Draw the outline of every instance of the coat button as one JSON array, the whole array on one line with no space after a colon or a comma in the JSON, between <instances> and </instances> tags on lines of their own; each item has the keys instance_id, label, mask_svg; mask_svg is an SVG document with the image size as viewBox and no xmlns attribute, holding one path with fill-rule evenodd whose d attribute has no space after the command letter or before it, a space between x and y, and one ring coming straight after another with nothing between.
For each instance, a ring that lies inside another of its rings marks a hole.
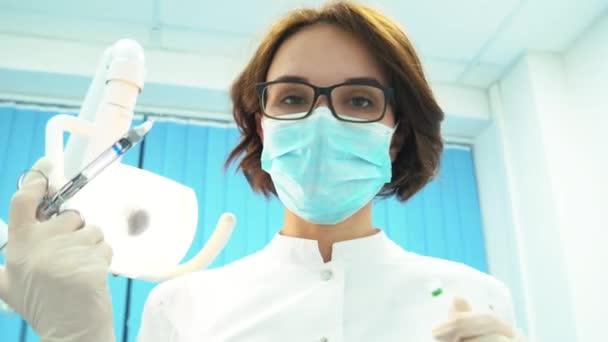
<instances>
[{"instance_id":1,"label":"coat button","mask_svg":"<svg viewBox=\"0 0 608 342\"><path fill-rule=\"evenodd\" d=\"M323 281L327 281L331 279L333 276L333 272L330 270L323 270L320 276Z\"/></svg>"}]
</instances>

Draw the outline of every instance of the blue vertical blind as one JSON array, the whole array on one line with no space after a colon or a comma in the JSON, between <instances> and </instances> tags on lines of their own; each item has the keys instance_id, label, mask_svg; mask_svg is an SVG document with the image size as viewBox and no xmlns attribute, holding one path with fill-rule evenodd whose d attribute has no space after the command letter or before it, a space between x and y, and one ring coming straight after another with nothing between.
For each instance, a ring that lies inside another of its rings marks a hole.
<instances>
[{"instance_id":1,"label":"blue vertical blind","mask_svg":"<svg viewBox=\"0 0 608 342\"><path fill-rule=\"evenodd\" d=\"M284 210L277 199L266 200L252 192L242 174L236 173L234 165L224 172L223 164L228 153L238 140L238 132L235 128L217 127L171 122L157 122L145 141L141 153L134 151L128 156L127 162L172 179L196 189L199 208L199 222L195 239L185 259L189 259L199 251L212 233L219 217L223 212L230 211L237 216L237 226L228 244L210 267L218 267L260 250L281 228ZM406 203L400 203L393 198L375 201L373 216L375 226L381 228L396 242L412 252L463 262L487 273L487 265L472 154L470 148L451 146L444 151L439 177ZM52 113L0 107L0 217L7 219L9 202L19 173L30 166L43 152L44 125ZM116 333L119 341L126 329L125 341L136 341L142 311L148 294L155 284L138 280L132 282L129 295L125 278L110 276ZM0 315L0 340L9 342L36 341L36 337L16 315ZM128 306L129 316L124 317Z\"/></svg>"}]
</instances>

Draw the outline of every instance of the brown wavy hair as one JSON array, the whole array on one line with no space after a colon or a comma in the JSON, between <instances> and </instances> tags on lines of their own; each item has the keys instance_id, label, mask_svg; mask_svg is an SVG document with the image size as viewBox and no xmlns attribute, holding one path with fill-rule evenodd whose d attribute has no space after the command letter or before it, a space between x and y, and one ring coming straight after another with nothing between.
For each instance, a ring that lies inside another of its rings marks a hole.
<instances>
[{"instance_id":1,"label":"brown wavy hair","mask_svg":"<svg viewBox=\"0 0 608 342\"><path fill-rule=\"evenodd\" d=\"M440 132L440 125L444 115L436 100L424 75L421 63L409 39L396 23L374 9L347 1L339 1L330 3L318 9L309 8L292 11L273 25L261 43L253 57L232 85L230 93L233 104L233 116L241 134L241 140L231 152L226 162L226 167L238 160L238 170L242 170L253 190L266 196L276 194L270 175L261 169L261 156L263 143L258 131L258 117L262 111L255 90L255 83L266 81L267 73L276 52L281 44L289 37L305 27L320 23L335 25L358 37L367 47L383 68L390 81L390 86L395 89L395 101L393 108L395 119L399 124L393 138L392 146L398 149L392 164L392 181L386 184L377 196L384 197L394 195L401 201L407 200L426 185L437 173L443 148L443 144Z\"/></svg>"}]
</instances>

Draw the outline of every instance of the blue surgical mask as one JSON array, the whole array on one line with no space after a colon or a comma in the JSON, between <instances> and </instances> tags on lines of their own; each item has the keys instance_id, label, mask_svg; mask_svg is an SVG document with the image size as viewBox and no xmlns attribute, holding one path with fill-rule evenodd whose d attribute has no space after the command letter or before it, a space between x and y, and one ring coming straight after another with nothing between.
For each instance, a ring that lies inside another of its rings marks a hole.
<instances>
[{"instance_id":1,"label":"blue surgical mask","mask_svg":"<svg viewBox=\"0 0 608 342\"><path fill-rule=\"evenodd\" d=\"M391 161L389 151L394 129L379 123L358 123L344 122L335 118L327 107L319 107L308 117L302 120L284 121L265 118L262 121L264 136L263 150L261 158L262 169L270 174L278 195L283 204L296 215L310 222L318 224L336 224L351 216L371 201L384 185L391 180Z\"/></svg>"}]
</instances>

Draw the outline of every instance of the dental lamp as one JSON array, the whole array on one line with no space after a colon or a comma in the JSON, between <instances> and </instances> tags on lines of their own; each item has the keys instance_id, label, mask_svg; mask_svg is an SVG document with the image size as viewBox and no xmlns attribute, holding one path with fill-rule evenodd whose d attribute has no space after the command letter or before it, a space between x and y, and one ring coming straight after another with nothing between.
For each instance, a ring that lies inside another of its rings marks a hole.
<instances>
[{"instance_id":1,"label":"dental lamp","mask_svg":"<svg viewBox=\"0 0 608 342\"><path fill-rule=\"evenodd\" d=\"M213 261L227 243L236 222L232 214L225 213L220 217L217 227L203 248L190 261L180 264L190 247L195 236L198 218L197 198L193 189L151 172L124 164L119 160L94 179L67 203L68 207L78 210L89 224L97 225L103 230L106 241L114 251L110 272L131 278L160 281L205 268ZM78 116L59 114L49 120L46 127L45 156L54 164L54 169L49 177L51 186L58 187L64 184L106 148L128 131L133 119L133 110L144 83L144 56L142 47L134 40L120 40L105 50L86 95ZM70 133L65 149L63 141L65 132Z\"/></svg>"}]
</instances>

